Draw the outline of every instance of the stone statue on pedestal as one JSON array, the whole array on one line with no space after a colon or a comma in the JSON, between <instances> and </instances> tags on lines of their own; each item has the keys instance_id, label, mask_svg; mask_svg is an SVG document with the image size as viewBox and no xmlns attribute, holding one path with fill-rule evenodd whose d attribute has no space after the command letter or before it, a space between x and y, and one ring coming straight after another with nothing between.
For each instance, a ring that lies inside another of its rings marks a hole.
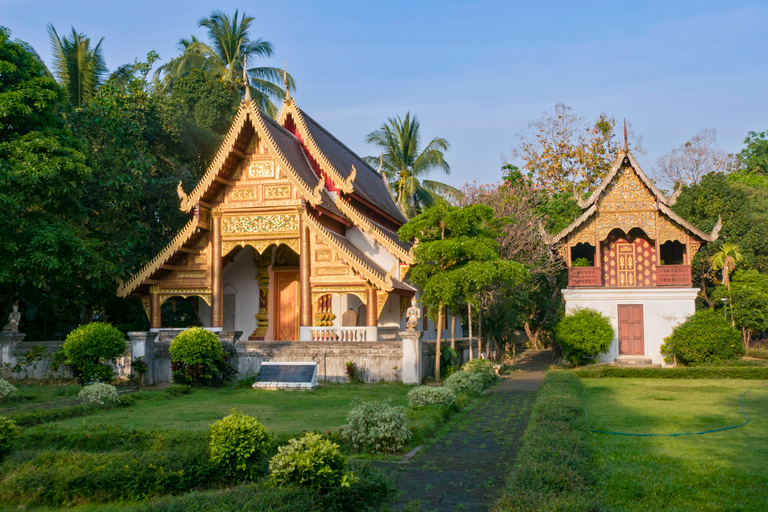
<instances>
[{"instance_id":1,"label":"stone statue on pedestal","mask_svg":"<svg viewBox=\"0 0 768 512\"><path fill-rule=\"evenodd\" d=\"M407 320L406 323L406 329L410 331L414 331L416 327L421 316L421 309L416 306L416 299L414 296L411 301L411 307L407 308L406 315Z\"/></svg>"},{"instance_id":2,"label":"stone statue on pedestal","mask_svg":"<svg viewBox=\"0 0 768 512\"><path fill-rule=\"evenodd\" d=\"M21 313L18 312L18 302L13 305L13 311L9 315L9 321L4 327L3 332L19 332L19 324L21 317Z\"/></svg>"}]
</instances>

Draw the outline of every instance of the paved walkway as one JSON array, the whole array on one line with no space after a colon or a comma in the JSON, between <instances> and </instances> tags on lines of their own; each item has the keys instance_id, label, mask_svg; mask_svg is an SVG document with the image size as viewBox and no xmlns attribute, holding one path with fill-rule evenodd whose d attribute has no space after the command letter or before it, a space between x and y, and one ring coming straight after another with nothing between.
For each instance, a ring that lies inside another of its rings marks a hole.
<instances>
[{"instance_id":1,"label":"paved walkway","mask_svg":"<svg viewBox=\"0 0 768 512\"><path fill-rule=\"evenodd\" d=\"M504 484L507 466L514 461L521 443L535 397L551 358L551 352L528 350L519 355L517 367L521 370L505 377L478 400L444 437L419 454L408 464L376 464L394 477L396 487L402 492L390 509L413 512L488 511Z\"/></svg>"}]
</instances>

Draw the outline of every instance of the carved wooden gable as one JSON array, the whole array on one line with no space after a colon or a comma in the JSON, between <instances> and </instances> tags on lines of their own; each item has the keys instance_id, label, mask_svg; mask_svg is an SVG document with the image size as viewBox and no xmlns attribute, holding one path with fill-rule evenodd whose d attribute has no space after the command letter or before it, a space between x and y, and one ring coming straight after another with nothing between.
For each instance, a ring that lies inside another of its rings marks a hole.
<instances>
[{"instance_id":1,"label":"carved wooden gable","mask_svg":"<svg viewBox=\"0 0 768 512\"><path fill-rule=\"evenodd\" d=\"M655 238L656 228L657 208L656 199L651 191L645 185L631 166L623 166L616 174L599 199L597 205L597 235L600 240L604 240L613 229L619 228L627 234L633 227L641 228L650 238Z\"/></svg>"}]
</instances>

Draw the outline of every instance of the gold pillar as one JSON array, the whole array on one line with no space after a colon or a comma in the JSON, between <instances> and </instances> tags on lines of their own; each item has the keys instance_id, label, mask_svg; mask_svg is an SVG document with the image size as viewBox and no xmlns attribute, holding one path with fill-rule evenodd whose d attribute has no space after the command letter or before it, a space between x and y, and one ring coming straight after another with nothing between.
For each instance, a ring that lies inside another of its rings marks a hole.
<instances>
[{"instance_id":1,"label":"gold pillar","mask_svg":"<svg viewBox=\"0 0 768 512\"><path fill-rule=\"evenodd\" d=\"M161 313L160 290L158 285L150 285L150 329L157 329L161 328Z\"/></svg>"},{"instance_id":2,"label":"gold pillar","mask_svg":"<svg viewBox=\"0 0 768 512\"><path fill-rule=\"evenodd\" d=\"M377 298L378 300L376 287L370 284L367 287L367 294L366 317L366 325L369 327L376 327L378 319L377 317L378 311L377 302Z\"/></svg>"},{"instance_id":3,"label":"gold pillar","mask_svg":"<svg viewBox=\"0 0 768 512\"><path fill-rule=\"evenodd\" d=\"M267 248L264 254L261 255L255 254L255 261L257 268L257 281L259 285L259 307L258 312L255 316L257 322L257 326L255 330L249 338L253 340L264 340L269 326L268 309L268 290L269 282L268 267L271 262L272 253L271 248Z\"/></svg>"},{"instance_id":4,"label":"gold pillar","mask_svg":"<svg viewBox=\"0 0 768 512\"><path fill-rule=\"evenodd\" d=\"M211 269L211 327L223 327L223 273L222 250L221 219L222 214L218 208L211 211L212 217L212 246Z\"/></svg>"},{"instance_id":5,"label":"gold pillar","mask_svg":"<svg viewBox=\"0 0 768 512\"><path fill-rule=\"evenodd\" d=\"M300 327L312 327L312 307L310 277L310 236L309 227L302 222L300 228L300 298Z\"/></svg>"}]
</instances>

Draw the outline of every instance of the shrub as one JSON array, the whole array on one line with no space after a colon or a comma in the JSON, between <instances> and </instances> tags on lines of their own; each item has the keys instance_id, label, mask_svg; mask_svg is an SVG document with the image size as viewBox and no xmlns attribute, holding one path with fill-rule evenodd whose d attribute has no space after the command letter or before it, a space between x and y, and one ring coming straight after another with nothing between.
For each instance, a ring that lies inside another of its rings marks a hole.
<instances>
[{"instance_id":1,"label":"shrub","mask_svg":"<svg viewBox=\"0 0 768 512\"><path fill-rule=\"evenodd\" d=\"M19 430L14 421L0 415L0 460L2 460L11 450L14 443L20 434Z\"/></svg>"},{"instance_id":2,"label":"shrub","mask_svg":"<svg viewBox=\"0 0 768 512\"><path fill-rule=\"evenodd\" d=\"M280 447L277 454L271 459L269 466L272 485L284 485L306 486L311 488L329 490L335 487L347 487L355 481L354 474L346 472L346 459L339 453L337 445L315 433L308 433L300 439L291 439L287 446Z\"/></svg>"},{"instance_id":3,"label":"shrub","mask_svg":"<svg viewBox=\"0 0 768 512\"><path fill-rule=\"evenodd\" d=\"M402 448L405 443L411 436L404 407L389 405L388 401L376 402L356 401L347 416L347 424L342 432L342 439L350 443L355 450L368 450L376 452L394 452Z\"/></svg>"},{"instance_id":4,"label":"shrub","mask_svg":"<svg viewBox=\"0 0 768 512\"><path fill-rule=\"evenodd\" d=\"M573 364L579 366L586 364L594 360L596 356L609 350L614 336L614 332L609 319L594 309L586 308L580 308L565 316L555 327L555 337L557 342L562 348L566 359Z\"/></svg>"},{"instance_id":5,"label":"shrub","mask_svg":"<svg viewBox=\"0 0 768 512\"><path fill-rule=\"evenodd\" d=\"M173 398L179 397L179 396L191 394L193 390L191 386L187 385L180 384L176 384L167 387L161 391Z\"/></svg>"},{"instance_id":6,"label":"shrub","mask_svg":"<svg viewBox=\"0 0 768 512\"><path fill-rule=\"evenodd\" d=\"M576 375L580 378L602 378L606 377L617 378L693 379L749 379L768 380L768 367L762 366L741 366L733 367L711 366L680 366L672 368L646 368L618 367L611 365L593 365L576 370Z\"/></svg>"},{"instance_id":7,"label":"shrub","mask_svg":"<svg viewBox=\"0 0 768 512\"><path fill-rule=\"evenodd\" d=\"M409 391L407 396L410 407L419 407L437 404L451 403L456 401L456 394L450 387L419 386Z\"/></svg>"},{"instance_id":8,"label":"shrub","mask_svg":"<svg viewBox=\"0 0 768 512\"><path fill-rule=\"evenodd\" d=\"M169 349L172 362L172 373L173 381L178 384L216 384L221 382L223 372L226 366L223 349L220 341L215 334L201 327L193 327L183 331L172 341Z\"/></svg>"},{"instance_id":9,"label":"shrub","mask_svg":"<svg viewBox=\"0 0 768 512\"><path fill-rule=\"evenodd\" d=\"M96 322L79 326L68 335L62 347L62 355L59 359L64 359L64 363L81 383L98 382L111 382L114 370L107 362L114 362L117 357L123 356L126 352L126 344L125 337L120 331L109 324L101 322ZM53 363L51 369L55 371L59 368Z\"/></svg>"},{"instance_id":10,"label":"shrub","mask_svg":"<svg viewBox=\"0 0 768 512\"><path fill-rule=\"evenodd\" d=\"M2 400L16 392L17 388L4 379L0 378L0 400Z\"/></svg>"},{"instance_id":11,"label":"shrub","mask_svg":"<svg viewBox=\"0 0 768 512\"><path fill-rule=\"evenodd\" d=\"M254 480L262 471L259 465L262 461L267 449L269 441L269 435L267 431L256 418L234 412L211 425L210 457L212 461L224 469L227 474L250 480Z\"/></svg>"},{"instance_id":12,"label":"shrub","mask_svg":"<svg viewBox=\"0 0 768 512\"><path fill-rule=\"evenodd\" d=\"M467 362L462 366L461 370L467 372L480 374L484 376L484 380L486 387L495 381L497 377L493 362L487 359L476 359Z\"/></svg>"},{"instance_id":13,"label":"shrub","mask_svg":"<svg viewBox=\"0 0 768 512\"><path fill-rule=\"evenodd\" d=\"M675 328L670 336L664 339L665 343L660 348L661 353L668 356L664 359L668 362L676 361L682 364L710 362L735 359L743 355L744 349L741 339L741 334L735 329L721 315L710 309L704 309L697 312Z\"/></svg>"},{"instance_id":14,"label":"shrub","mask_svg":"<svg viewBox=\"0 0 768 512\"><path fill-rule=\"evenodd\" d=\"M461 393L476 394L480 393L486 386L487 379L484 375L480 373L460 371L449 376L444 382L444 386L450 389L457 394Z\"/></svg>"},{"instance_id":15,"label":"shrub","mask_svg":"<svg viewBox=\"0 0 768 512\"><path fill-rule=\"evenodd\" d=\"M118 395L115 387L108 384L96 383L84 387L78 394L78 398L87 405L100 406L112 405L118 401Z\"/></svg>"}]
</instances>

